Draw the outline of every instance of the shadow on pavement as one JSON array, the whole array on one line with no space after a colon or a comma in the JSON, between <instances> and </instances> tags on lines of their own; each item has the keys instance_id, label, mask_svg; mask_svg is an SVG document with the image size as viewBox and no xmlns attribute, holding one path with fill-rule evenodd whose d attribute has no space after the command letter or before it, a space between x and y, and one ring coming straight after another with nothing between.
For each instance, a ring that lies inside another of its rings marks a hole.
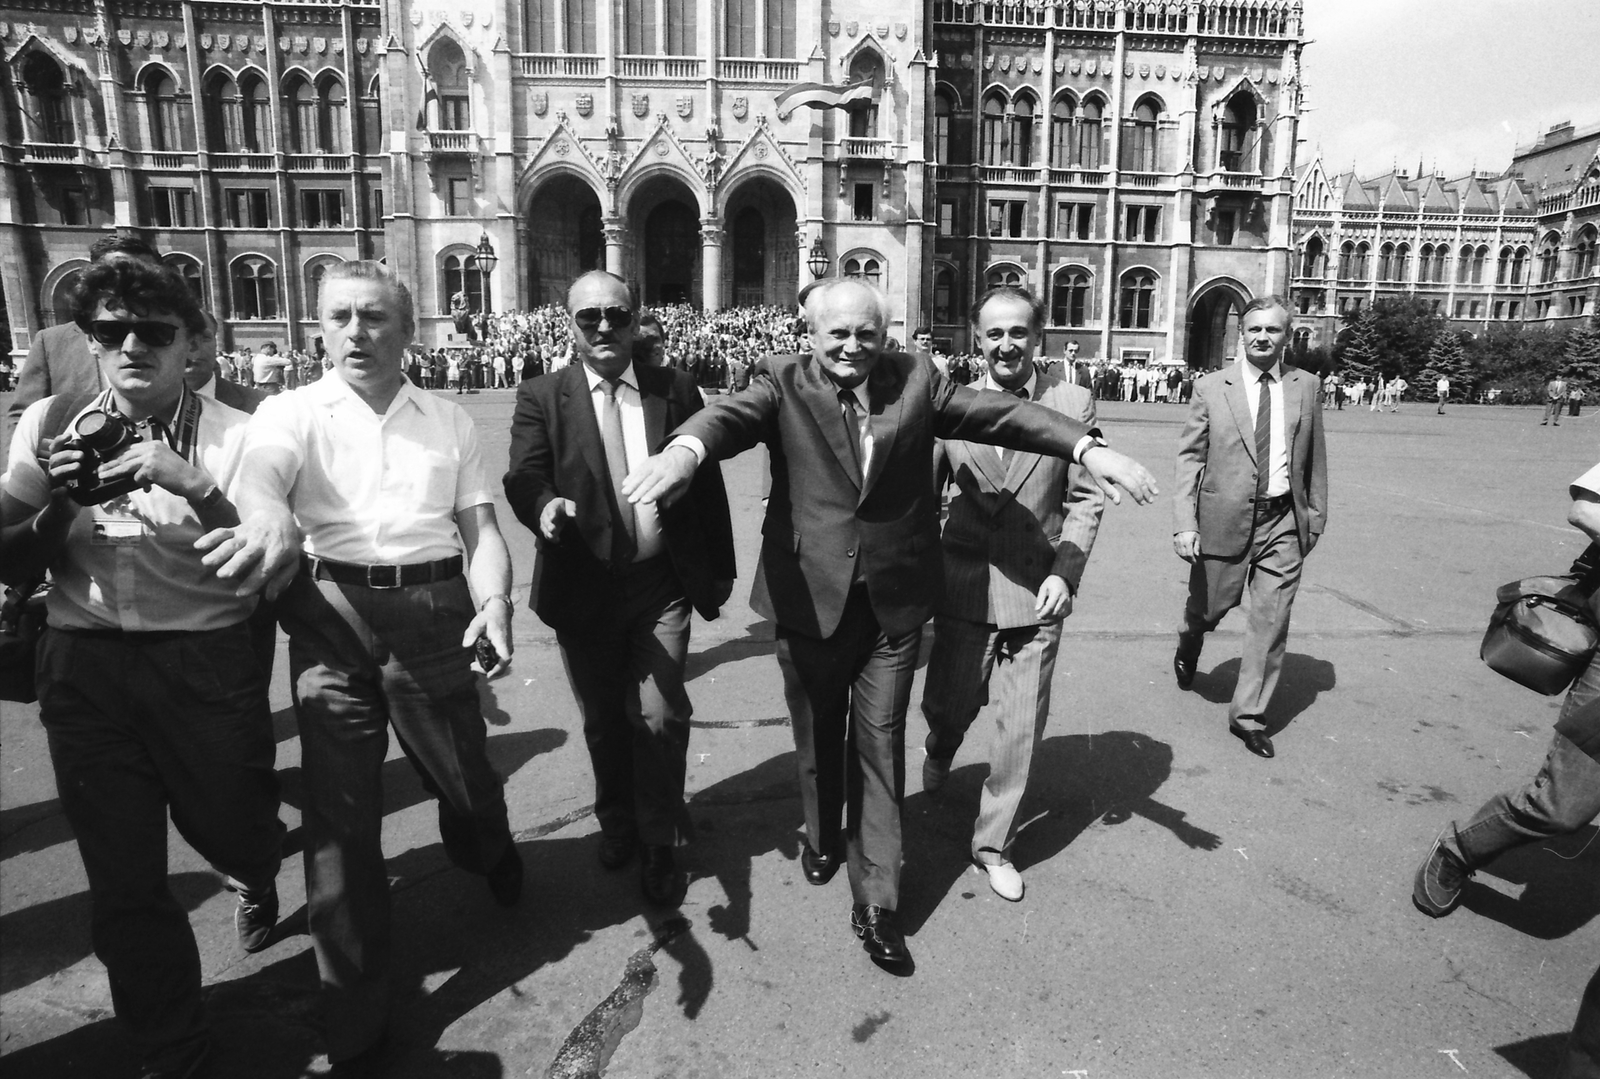
<instances>
[{"instance_id":1,"label":"shadow on pavement","mask_svg":"<svg viewBox=\"0 0 1600 1079\"><path fill-rule=\"evenodd\" d=\"M1555 1075L1563 1057L1569 1034L1562 1033L1545 1035L1494 1047L1494 1052L1530 1079L1546 1079Z\"/></svg>"},{"instance_id":2,"label":"shadow on pavement","mask_svg":"<svg viewBox=\"0 0 1600 1079\"><path fill-rule=\"evenodd\" d=\"M705 650L693 651L687 656L684 682L688 683L726 663L738 661L753 656L772 654L775 650L775 625L765 619L747 624L744 636L737 639L718 642Z\"/></svg>"},{"instance_id":3,"label":"shadow on pavement","mask_svg":"<svg viewBox=\"0 0 1600 1079\"><path fill-rule=\"evenodd\" d=\"M1336 688L1336 672L1333 663L1300 653L1286 653L1277 689L1267 709L1267 733L1276 735L1313 704L1321 693ZM1193 684L1193 691L1209 702L1226 706L1231 702L1238 678L1240 659L1236 656L1217 665L1208 672L1198 671Z\"/></svg>"},{"instance_id":4,"label":"shadow on pavement","mask_svg":"<svg viewBox=\"0 0 1600 1079\"><path fill-rule=\"evenodd\" d=\"M86 891L9 911L0 917L0 941L4 941L4 962L0 964L0 992L8 993L65 969L91 954L90 923L90 895ZM186 872L169 875L168 884L172 894L185 911L192 912L222 889L221 878L210 872Z\"/></svg>"},{"instance_id":5,"label":"shadow on pavement","mask_svg":"<svg viewBox=\"0 0 1600 1079\"><path fill-rule=\"evenodd\" d=\"M538 730L489 735L486 745L487 756L493 769L507 780L535 757L552 752L566 743L568 732L559 728L543 728ZM385 817L434 799L427 790L420 774L406 756L384 762L382 773ZM304 808L304 790L301 767L295 766L278 770L281 802L296 809ZM303 846L303 829L295 828L288 833L284 847L285 858L301 851Z\"/></svg>"},{"instance_id":6,"label":"shadow on pavement","mask_svg":"<svg viewBox=\"0 0 1600 1079\"><path fill-rule=\"evenodd\" d=\"M1035 754L1028 788L1017 818L1025 822L1011 855L1019 870L1043 863L1061 852L1097 819L1108 825L1120 824L1137 815L1162 826L1191 849L1211 851L1221 846L1221 836L1187 822L1185 813L1151 797L1170 776L1173 756L1171 747L1140 732L1116 731L1101 734L1046 737ZM901 892L901 917L907 933L916 933L937 908L970 863L971 834L988 765L973 764L954 769L938 796L919 792L905 799L905 868Z\"/></svg>"},{"instance_id":7,"label":"shadow on pavement","mask_svg":"<svg viewBox=\"0 0 1600 1079\"><path fill-rule=\"evenodd\" d=\"M1548 940L1563 938L1588 924L1600 911L1600 842L1595 841L1600 828L1590 825L1571 835L1510 850L1482 871L1513 884L1526 885L1520 897L1515 899L1477 882L1469 882L1463 896L1464 907L1530 936Z\"/></svg>"},{"instance_id":8,"label":"shadow on pavement","mask_svg":"<svg viewBox=\"0 0 1600 1079\"><path fill-rule=\"evenodd\" d=\"M59 799L50 799L0 811L0 859L6 859L43 850L72 839L73 833L62 811Z\"/></svg>"}]
</instances>

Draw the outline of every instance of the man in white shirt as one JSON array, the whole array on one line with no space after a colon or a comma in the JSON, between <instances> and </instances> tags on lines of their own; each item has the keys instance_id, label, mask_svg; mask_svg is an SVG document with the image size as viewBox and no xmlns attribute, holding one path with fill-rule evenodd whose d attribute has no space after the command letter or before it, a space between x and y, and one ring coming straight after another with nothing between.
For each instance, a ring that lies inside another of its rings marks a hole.
<instances>
[{"instance_id":1,"label":"man in white shirt","mask_svg":"<svg viewBox=\"0 0 1600 1079\"><path fill-rule=\"evenodd\" d=\"M1450 382L1446 376L1441 375L1436 382L1436 390L1438 405L1437 414L1444 414L1444 406L1449 397L1450 391Z\"/></svg>"},{"instance_id":2,"label":"man in white shirt","mask_svg":"<svg viewBox=\"0 0 1600 1079\"><path fill-rule=\"evenodd\" d=\"M1316 376L1282 365L1290 319L1287 305L1268 295L1248 302L1240 318L1244 356L1239 362L1199 379L1180 442L1176 471L1174 550L1191 566L1188 598L1173 663L1179 688L1188 689L1194 679L1204 637L1242 599L1247 584L1252 598L1236 688L1229 714L1229 729L1258 757L1275 755L1265 714L1276 687L1286 646L1291 605L1297 592L1303 563L1324 530L1327 514L1326 449Z\"/></svg>"},{"instance_id":3,"label":"man in white shirt","mask_svg":"<svg viewBox=\"0 0 1600 1079\"><path fill-rule=\"evenodd\" d=\"M414 387L403 374L404 350L415 328L410 293L388 269L374 262L348 262L328 271L321 289L321 326L333 368L314 385L266 401L252 420L238 487L242 528L207 537L219 576L275 595L291 577L278 608L289 639L292 689L302 745L309 923L327 1004L328 1058L349 1072L378 1074L390 989L390 902L381 842L383 766L391 724L427 789L439 799L440 831L447 855L462 869L486 875L495 901L509 907L520 897L522 866L508 828L501 781L485 756L486 733L469 651L481 633L504 661L511 655L511 564L498 526L474 426L458 405Z\"/></svg>"}]
</instances>

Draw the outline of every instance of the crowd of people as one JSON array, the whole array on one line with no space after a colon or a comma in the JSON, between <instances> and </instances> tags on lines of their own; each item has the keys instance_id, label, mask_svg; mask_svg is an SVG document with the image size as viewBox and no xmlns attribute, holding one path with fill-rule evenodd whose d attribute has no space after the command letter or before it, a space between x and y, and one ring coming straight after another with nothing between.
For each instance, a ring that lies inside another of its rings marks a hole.
<instances>
[{"instance_id":1,"label":"crowd of people","mask_svg":"<svg viewBox=\"0 0 1600 1079\"><path fill-rule=\"evenodd\" d=\"M1256 758L1275 757L1273 707L1301 572L1329 522L1323 383L1284 363L1292 315L1277 296L1245 305L1238 361L1200 376L1145 363L1114 365L1041 355L1045 308L1025 289L991 288L972 309L976 357L941 357L920 327L906 352L888 337L888 299L860 279L821 281L803 309L639 310L625 280L594 270L572 283L568 305L486 319L480 348L443 355L445 388L479 378L518 382L504 494L518 521L541 541L532 609L556 634L595 776L596 860L610 872L638 862L640 893L656 909L677 907L689 886L677 853L695 838L684 787L692 708L686 684L691 610L713 619L732 594L738 559L720 462L766 442L772 469L750 606L775 626L805 828L798 870L817 888L847 868L850 928L874 962L905 974L911 959L900 917L906 719L925 626L935 634L921 709L929 724L922 789L937 798L970 725L987 714L997 731L969 854L998 897L1021 901L1018 810L1047 721L1061 632L1091 554L1106 496L1148 506L1159 493L1153 473L1102 440L1096 400L1186 403L1169 533L1190 580L1171 646L1175 684L1192 689L1208 636L1235 606L1249 610L1225 730ZM215 354L216 321L142 240L100 249L73 289L74 323L49 339L46 393L23 410L0 485L0 578L19 587L51 573L35 687L60 795L88 871L95 945L148 1079L197 1076L210 1050L194 931L166 888L166 815L239 895L234 925L246 952L275 945L283 838L267 690L278 631L285 633L301 755L307 907L335 1075L384 1075L396 943L382 843L384 755L391 726L438 807L444 851L505 907L521 901L523 874L470 663L499 674L513 657L511 565L475 423L449 396L425 392L439 357L417 351L410 289L381 263L344 262L323 277L320 313L326 375L299 384L300 360L265 347L249 355L250 395ZM1436 840L1413 879L1414 905L1433 918L1452 913L1472 873L1511 846L1577 831L1600 811L1600 658L1574 683L1542 773ZM1573 524L1600 541L1600 467L1573 484ZM1600 971L1584 1002L1571 1057L1599 1057ZM114 452L89 436L107 426L122 434Z\"/></svg>"}]
</instances>

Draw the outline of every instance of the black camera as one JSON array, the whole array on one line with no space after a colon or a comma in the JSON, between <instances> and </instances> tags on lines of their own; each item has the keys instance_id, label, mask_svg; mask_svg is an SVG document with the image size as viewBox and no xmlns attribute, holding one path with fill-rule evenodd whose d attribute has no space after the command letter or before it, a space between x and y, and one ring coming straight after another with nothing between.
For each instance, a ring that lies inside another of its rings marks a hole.
<instances>
[{"instance_id":1,"label":"black camera","mask_svg":"<svg viewBox=\"0 0 1600 1079\"><path fill-rule=\"evenodd\" d=\"M114 460L140 439L136 426L119 414L94 407L83 413L71 425L69 438L62 448L79 450L84 454L81 471L66 484L69 496L81 506L97 505L127 493L142 485L131 475L106 482L100 481L99 470L101 466Z\"/></svg>"}]
</instances>

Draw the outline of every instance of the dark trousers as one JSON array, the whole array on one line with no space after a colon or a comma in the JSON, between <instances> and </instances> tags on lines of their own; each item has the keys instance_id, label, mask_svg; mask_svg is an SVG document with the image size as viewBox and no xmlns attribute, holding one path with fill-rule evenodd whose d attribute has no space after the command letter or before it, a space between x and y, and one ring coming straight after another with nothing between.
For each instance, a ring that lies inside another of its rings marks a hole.
<instances>
[{"instance_id":1,"label":"dark trousers","mask_svg":"<svg viewBox=\"0 0 1600 1079\"><path fill-rule=\"evenodd\" d=\"M616 837L636 836L646 845L671 846L687 842L694 832L683 798L692 709L683 681L689 638L691 608L668 558L662 556L624 570L618 582L619 598L603 631L557 634L565 668L580 709L595 779L595 815L604 834Z\"/></svg>"},{"instance_id":2,"label":"dark trousers","mask_svg":"<svg viewBox=\"0 0 1600 1079\"><path fill-rule=\"evenodd\" d=\"M1294 513L1290 510L1256 521L1248 549L1240 556L1229 560L1202 556L1191 565L1189 596L1186 603L1183 633L1189 637L1209 632L1231 610L1239 605L1248 586L1250 605L1235 693L1229 710L1229 724L1233 730L1265 730L1265 713L1277 686L1287 642L1291 609L1299 586L1303 561Z\"/></svg>"},{"instance_id":3,"label":"dark trousers","mask_svg":"<svg viewBox=\"0 0 1600 1079\"><path fill-rule=\"evenodd\" d=\"M901 800L903 795L905 722L922 629L892 639L881 630L862 585L855 586L833 636L821 640L777 629L777 654L793 725L803 809L809 842L819 852L833 849L844 817L848 872L854 901L897 909L901 864Z\"/></svg>"},{"instance_id":4,"label":"dark trousers","mask_svg":"<svg viewBox=\"0 0 1600 1079\"><path fill-rule=\"evenodd\" d=\"M437 798L440 832L448 858L460 868L483 874L498 862L511 842L501 780L486 759L486 732L469 654L460 641L475 613L465 577L393 590L341 585L299 576L279 602L279 616L289 637L293 695L302 745L306 877L309 923L327 1007L326 1041L330 1059L341 1060L363 1052L383 1036L390 995L390 896L381 843L383 766L391 726L428 792Z\"/></svg>"},{"instance_id":5,"label":"dark trousers","mask_svg":"<svg viewBox=\"0 0 1600 1079\"><path fill-rule=\"evenodd\" d=\"M147 1063L159 1066L205 1036L199 955L187 915L167 885L167 812L185 841L236 884L253 890L270 886L277 873L284 830L279 820L274 741L266 692L245 623L224 629L189 633L102 635L48 629L40 640L37 670L39 701L62 806L75 834L90 886L94 951L108 970L113 1005Z\"/></svg>"}]
</instances>

